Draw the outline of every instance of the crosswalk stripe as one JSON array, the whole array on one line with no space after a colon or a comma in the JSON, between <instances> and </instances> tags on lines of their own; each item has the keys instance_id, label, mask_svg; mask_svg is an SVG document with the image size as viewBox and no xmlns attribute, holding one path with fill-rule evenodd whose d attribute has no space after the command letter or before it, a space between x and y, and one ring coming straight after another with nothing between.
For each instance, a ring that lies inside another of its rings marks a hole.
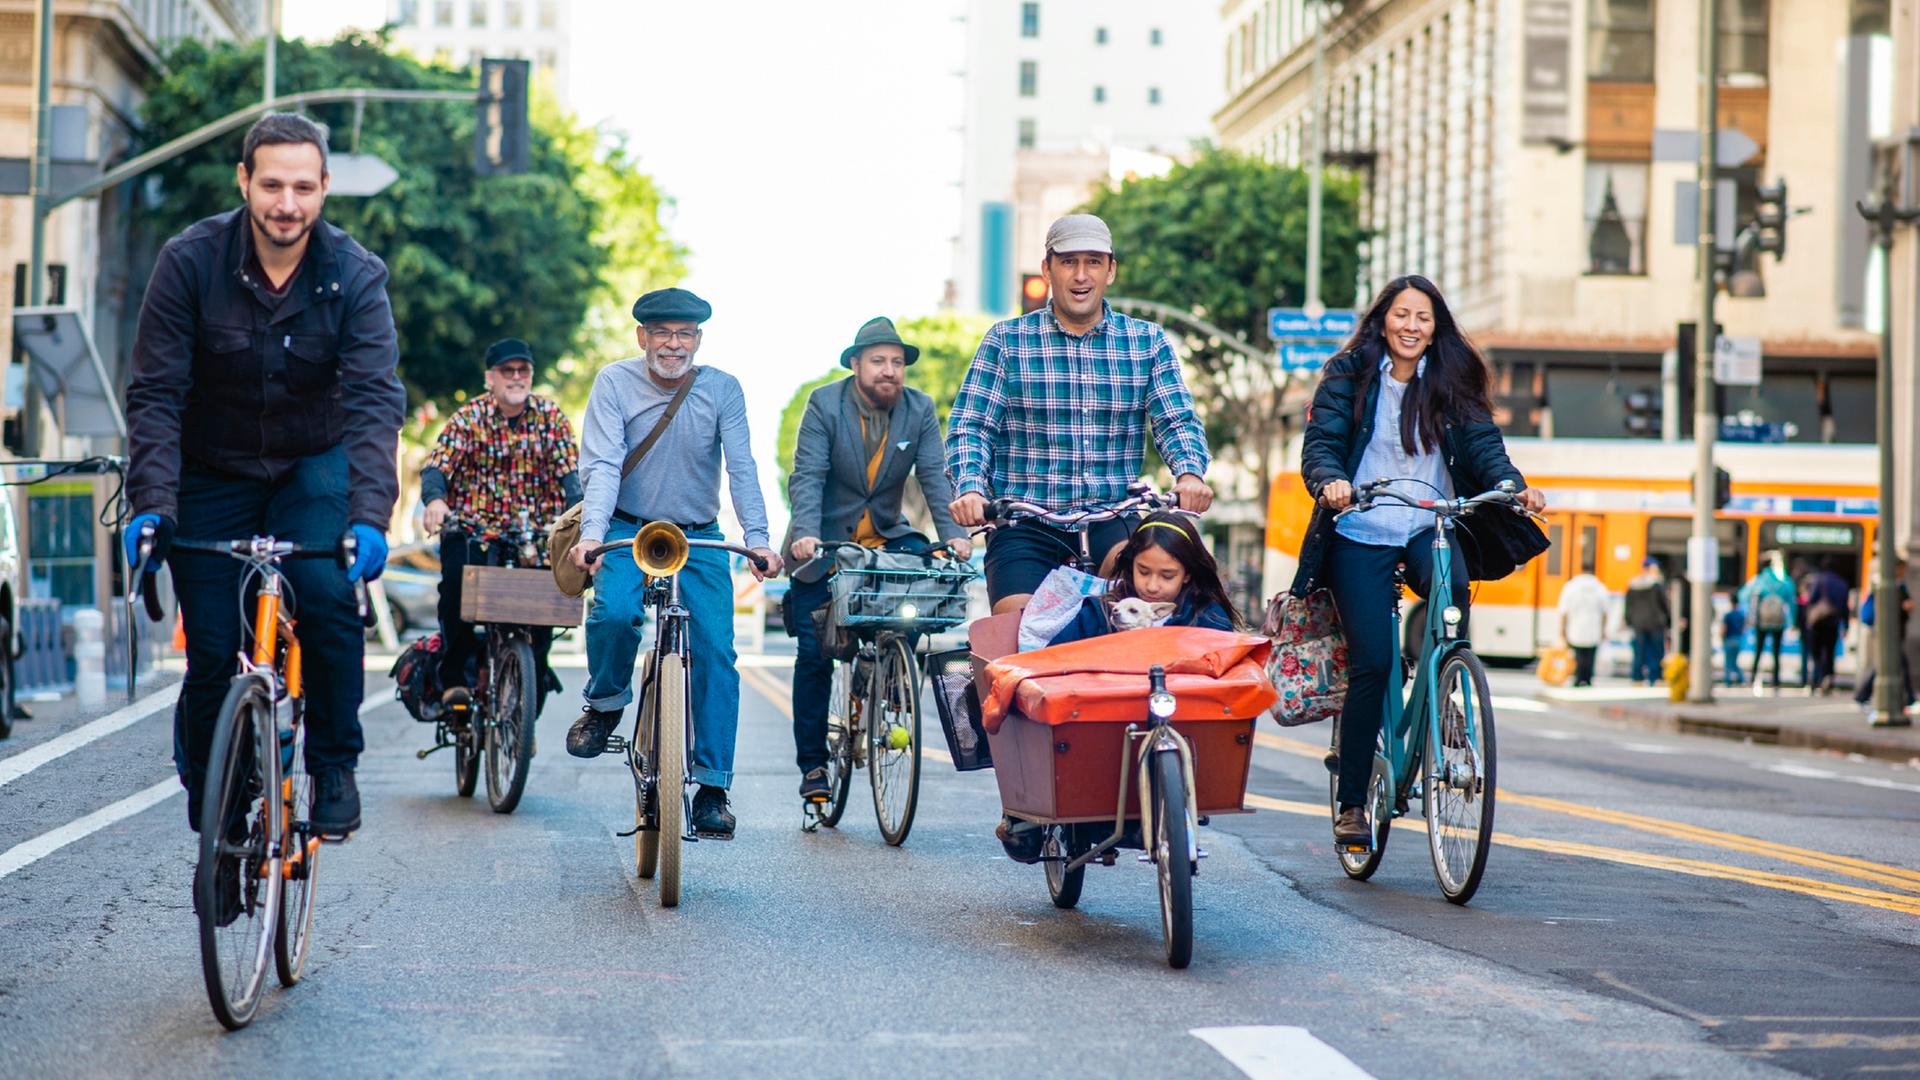
<instances>
[{"instance_id":1,"label":"crosswalk stripe","mask_svg":"<svg viewBox=\"0 0 1920 1080\"><path fill-rule=\"evenodd\" d=\"M1205 1042L1252 1080L1372 1080L1371 1075L1333 1047L1314 1036L1305 1028L1293 1026L1235 1026L1191 1029L1189 1034Z\"/></svg>"}]
</instances>

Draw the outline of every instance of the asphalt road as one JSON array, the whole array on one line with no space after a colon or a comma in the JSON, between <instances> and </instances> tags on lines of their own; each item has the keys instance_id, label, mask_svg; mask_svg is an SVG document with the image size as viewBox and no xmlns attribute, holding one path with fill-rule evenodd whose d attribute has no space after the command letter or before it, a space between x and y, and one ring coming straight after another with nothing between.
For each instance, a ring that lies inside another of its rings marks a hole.
<instances>
[{"instance_id":1,"label":"asphalt road","mask_svg":"<svg viewBox=\"0 0 1920 1080\"><path fill-rule=\"evenodd\" d=\"M204 1002L188 888L194 855L181 797L168 789L168 708L55 756L68 725L33 721L0 747L0 1061L7 1076L544 1074L827 1077L980 1076L1726 1076L1920 1072L1920 770L1683 736L1658 736L1546 711L1500 678L1501 840L1478 898L1464 910L1440 899L1420 832L1399 828L1372 883L1347 882L1329 850L1322 728L1262 731L1252 784L1257 814L1215 818L1196 890L1196 959L1186 972L1163 965L1153 873L1124 854L1116 868L1091 868L1079 911L1052 908L1038 868L1008 863L990 834L998 803L991 773L959 774L929 757L918 820L903 850L881 843L861 785L840 831L801 833L780 660L746 669L735 798L739 839L688 848L683 906L663 911L632 869L631 783L619 758L579 763L561 749L573 695L549 704L525 802L509 817L453 795L451 755L414 759L431 734L393 703L383 675L369 675L364 832L323 854L315 954L301 986L271 993L251 1029L225 1035ZM940 745L929 703L928 746Z\"/></svg>"}]
</instances>

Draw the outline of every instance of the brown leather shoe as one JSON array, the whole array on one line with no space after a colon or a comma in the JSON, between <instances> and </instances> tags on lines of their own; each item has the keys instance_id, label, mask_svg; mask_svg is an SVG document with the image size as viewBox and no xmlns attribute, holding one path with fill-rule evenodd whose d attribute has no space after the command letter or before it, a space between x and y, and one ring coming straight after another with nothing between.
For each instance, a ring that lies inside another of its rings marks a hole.
<instances>
[{"instance_id":1,"label":"brown leather shoe","mask_svg":"<svg viewBox=\"0 0 1920 1080\"><path fill-rule=\"evenodd\" d=\"M1341 847L1371 848L1372 831L1369 825L1365 808L1356 805L1343 808L1336 817L1333 828L1335 845Z\"/></svg>"}]
</instances>

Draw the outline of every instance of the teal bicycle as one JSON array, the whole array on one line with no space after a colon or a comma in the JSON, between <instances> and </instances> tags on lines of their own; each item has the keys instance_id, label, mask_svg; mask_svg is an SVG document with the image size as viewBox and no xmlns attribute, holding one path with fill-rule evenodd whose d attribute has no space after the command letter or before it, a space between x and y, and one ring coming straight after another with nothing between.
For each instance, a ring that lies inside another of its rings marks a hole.
<instances>
[{"instance_id":1,"label":"teal bicycle","mask_svg":"<svg viewBox=\"0 0 1920 1080\"><path fill-rule=\"evenodd\" d=\"M1383 479L1356 484L1354 502L1341 515L1371 510L1379 499L1389 499L1435 515L1430 594L1409 693L1398 603L1393 614L1394 659L1367 797L1374 836L1368 845L1335 849L1345 874L1356 880L1370 879L1383 857L1393 819L1409 813L1413 798L1421 799L1435 876L1447 900L1465 905L1477 891L1485 870L1492 837L1496 796L1495 721L1485 669L1468 641L1463 612L1451 603L1452 549L1458 520L1485 506L1496 506L1525 514L1512 481L1472 498L1416 499L1388 486L1402 481ZM1329 805L1338 816L1338 776L1329 778ZM1338 723L1328 764L1337 773ZM1401 571L1395 584L1406 583Z\"/></svg>"}]
</instances>

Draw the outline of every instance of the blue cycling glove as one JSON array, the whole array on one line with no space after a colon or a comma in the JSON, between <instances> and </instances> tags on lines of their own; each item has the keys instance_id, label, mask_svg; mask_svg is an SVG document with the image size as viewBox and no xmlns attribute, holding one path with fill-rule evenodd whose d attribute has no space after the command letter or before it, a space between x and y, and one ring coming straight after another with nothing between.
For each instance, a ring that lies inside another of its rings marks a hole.
<instances>
[{"instance_id":1,"label":"blue cycling glove","mask_svg":"<svg viewBox=\"0 0 1920 1080\"><path fill-rule=\"evenodd\" d=\"M372 581L378 579L384 570L388 556L388 545L384 532L370 525L356 523L351 526L351 533L356 542L356 556L347 573L350 581Z\"/></svg>"},{"instance_id":2,"label":"blue cycling glove","mask_svg":"<svg viewBox=\"0 0 1920 1080\"><path fill-rule=\"evenodd\" d=\"M139 546L143 529L150 526L155 531L151 541L151 549L145 572L149 574L157 573L159 566L163 564L169 551L175 530L175 523L171 519L155 513L142 513L130 520L123 531L123 544L129 569L139 560Z\"/></svg>"}]
</instances>

